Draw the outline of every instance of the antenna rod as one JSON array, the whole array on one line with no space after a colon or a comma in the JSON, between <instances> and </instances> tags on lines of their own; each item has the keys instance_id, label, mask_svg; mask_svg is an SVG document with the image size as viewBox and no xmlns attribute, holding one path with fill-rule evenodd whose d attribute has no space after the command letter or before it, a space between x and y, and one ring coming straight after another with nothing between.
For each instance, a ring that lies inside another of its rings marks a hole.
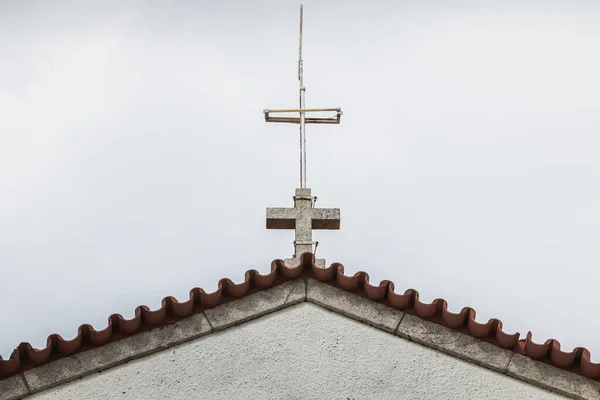
<instances>
[{"instance_id":1,"label":"antenna rod","mask_svg":"<svg viewBox=\"0 0 600 400\"><path fill-rule=\"evenodd\" d=\"M300 184L300 188L306 188L306 144L305 121L305 111L300 111ZM303 7L301 4L300 9L300 22L299 45L298 77L299 81L299 96L300 110L304 110L305 106L305 88L303 84L303 71L302 48L303 15Z\"/></svg>"}]
</instances>

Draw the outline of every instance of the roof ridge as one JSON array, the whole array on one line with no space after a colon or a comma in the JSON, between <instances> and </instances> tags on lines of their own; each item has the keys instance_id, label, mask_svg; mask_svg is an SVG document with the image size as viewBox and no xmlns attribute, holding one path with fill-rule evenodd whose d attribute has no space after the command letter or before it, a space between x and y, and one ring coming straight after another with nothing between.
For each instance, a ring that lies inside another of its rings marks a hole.
<instances>
[{"instance_id":1,"label":"roof ridge","mask_svg":"<svg viewBox=\"0 0 600 400\"><path fill-rule=\"evenodd\" d=\"M502 331L502 320L492 318L486 323L477 322L475 309L466 306L458 313L449 312L447 300L439 298L429 303L420 302L418 290L408 289L402 294L395 292L395 283L385 279L377 285L371 284L368 273L360 271L351 276L344 274L344 266L340 263L333 263L327 268L317 267L313 253L304 253L298 266L290 268L280 259L272 260L270 273L264 275L253 269L246 271L244 281L238 284L227 278L220 279L216 291L209 293L198 287L191 288L188 301L180 302L173 296L163 297L161 307L155 310L143 305L137 307L133 318L128 320L119 314L109 315L107 327L98 331L88 324L79 325L75 338L67 341L57 334L47 336L46 348L36 349L28 342L21 342L6 361L0 355L0 380L24 371L79 352L104 345L126 337L177 321L225 303L303 276L307 276L388 306L461 332L531 358L600 381L600 363L592 363L590 353L586 348L578 347L569 352L562 351L559 341L550 338L543 343L534 342L530 331L523 340L518 332L511 334Z\"/></svg>"}]
</instances>

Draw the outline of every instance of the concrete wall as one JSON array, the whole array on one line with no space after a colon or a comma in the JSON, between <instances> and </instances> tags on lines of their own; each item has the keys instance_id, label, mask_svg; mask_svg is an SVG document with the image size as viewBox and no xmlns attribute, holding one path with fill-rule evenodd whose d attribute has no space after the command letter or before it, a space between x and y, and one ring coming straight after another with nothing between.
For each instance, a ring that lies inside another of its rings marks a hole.
<instances>
[{"instance_id":1,"label":"concrete wall","mask_svg":"<svg viewBox=\"0 0 600 400\"><path fill-rule=\"evenodd\" d=\"M447 399L558 399L563 397L506 376L447 355L323 309L309 302L297 305L128 363L42 392L29 398L39 400L62 399L168 399L304 398Z\"/></svg>"}]
</instances>

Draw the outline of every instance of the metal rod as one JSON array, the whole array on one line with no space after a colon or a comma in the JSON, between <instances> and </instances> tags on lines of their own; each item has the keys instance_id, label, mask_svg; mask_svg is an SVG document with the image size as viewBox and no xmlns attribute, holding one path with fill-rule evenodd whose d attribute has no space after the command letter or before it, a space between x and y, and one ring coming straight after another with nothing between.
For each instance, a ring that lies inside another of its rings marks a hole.
<instances>
[{"instance_id":1,"label":"metal rod","mask_svg":"<svg viewBox=\"0 0 600 400\"><path fill-rule=\"evenodd\" d=\"M305 120L305 111L299 111L300 117L300 188L306 188L306 143ZM298 67L299 89L299 96L300 110L305 110L305 88L303 84L303 71L302 48L303 18L303 7L301 4L300 9L300 21L299 44L299 58Z\"/></svg>"},{"instance_id":2,"label":"metal rod","mask_svg":"<svg viewBox=\"0 0 600 400\"><path fill-rule=\"evenodd\" d=\"M334 117L335 118L305 118L305 124L338 124L340 123L339 119ZM296 117L284 118L286 117L270 117L265 121L267 122L290 123L296 124L300 123L300 118Z\"/></svg>"},{"instance_id":3,"label":"metal rod","mask_svg":"<svg viewBox=\"0 0 600 400\"><path fill-rule=\"evenodd\" d=\"M298 74L298 78L300 82L301 86L302 85L303 79L302 75L303 70L302 49L302 44L303 22L303 5L300 5L300 23L299 44L299 55Z\"/></svg>"},{"instance_id":4,"label":"metal rod","mask_svg":"<svg viewBox=\"0 0 600 400\"><path fill-rule=\"evenodd\" d=\"M311 109L279 109L273 110L267 109L263 110L263 113L283 113L304 112L331 112L335 111L341 113L341 109L339 108L313 108Z\"/></svg>"}]
</instances>

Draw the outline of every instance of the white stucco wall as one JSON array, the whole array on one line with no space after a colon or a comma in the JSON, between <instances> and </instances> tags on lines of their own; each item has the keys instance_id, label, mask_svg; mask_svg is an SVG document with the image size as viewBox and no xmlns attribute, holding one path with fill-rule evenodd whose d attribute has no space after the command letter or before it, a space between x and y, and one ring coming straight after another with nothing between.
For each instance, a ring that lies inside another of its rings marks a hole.
<instances>
[{"instance_id":1,"label":"white stucco wall","mask_svg":"<svg viewBox=\"0 0 600 400\"><path fill-rule=\"evenodd\" d=\"M114 368L40 393L30 398L38 400L62 399L192 399L305 398L440 399L558 399L563 397L441 353L341 316L309 303L303 303L259 319Z\"/></svg>"}]
</instances>

